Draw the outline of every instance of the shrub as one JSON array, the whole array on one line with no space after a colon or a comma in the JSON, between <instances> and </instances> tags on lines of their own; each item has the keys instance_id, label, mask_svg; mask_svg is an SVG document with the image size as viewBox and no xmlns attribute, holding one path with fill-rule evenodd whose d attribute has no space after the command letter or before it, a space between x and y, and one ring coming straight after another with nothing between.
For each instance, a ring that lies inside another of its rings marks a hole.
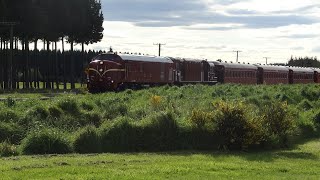
<instances>
[{"instance_id":1,"label":"shrub","mask_svg":"<svg viewBox=\"0 0 320 180\"><path fill-rule=\"evenodd\" d=\"M11 106L12 108L15 104L15 101L12 97L8 97L5 102L5 105L10 108Z\"/></svg>"},{"instance_id":2,"label":"shrub","mask_svg":"<svg viewBox=\"0 0 320 180\"><path fill-rule=\"evenodd\" d=\"M95 127L99 127L101 124L101 117L98 113L92 112L88 113L85 113L83 114L84 122L82 125L84 126L87 125L94 125Z\"/></svg>"},{"instance_id":3,"label":"shrub","mask_svg":"<svg viewBox=\"0 0 320 180\"><path fill-rule=\"evenodd\" d=\"M3 157L14 156L18 155L18 152L16 146L13 145L6 141L2 142L4 143L0 143L0 157Z\"/></svg>"},{"instance_id":4,"label":"shrub","mask_svg":"<svg viewBox=\"0 0 320 180\"><path fill-rule=\"evenodd\" d=\"M212 122L213 115L212 113L203 111L198 109L194 109L192 112L191 118L190 119L192 127L200 129L204 129L206 124L209 122Z\"/></svg>"},{"instance_id":5,"label":"shrub","mask_svg":"<svg viewBox=\"0 0 320 180\"><path fill-rule=\"evenodd\" d=\"M261 120L249 116L246 112L250 112L246 106L241 102L225 102L221 101L214 106L217 108L217 113L215 114L214 121L216 124L216 133L220 137L222 141L220 145L221 147L231 149L237 149L246 148L251 145L259 144L263 138L263 132Z\"/></svg>"},{"instance_id":6,"label":"shrub","mask_svg":"<svg viewBox=\"0 0 320 180\"><path fill-rule=\"evenodd\" d=\"M132 125L126 117L121 117L117 119L116 119L114 123L113 123L109 126L105 126L99 131L101 131L101 135L102 151L105 152L123 152L136 151L137 147L137 135L136 126Z\"/></svg>"},{"instance_id":7,"label":"shrub","mask_svg":"<svg viewBox=\"0 0 320 180\"><path fill-rule=\"evenodd\" d=\"M12 110L1 110L0 113L0 121L9 122L11 121L14 122L18 121L19 117L18 117L17 113Z\"/></svg>"},{"instance_id":8,"label":"shrub","mask_svg":"<svg viewBox=\"0 0 320 180\"><path fill-rule=\"evenodd\" d=\"M70 144L65 135L59 131L55 129L44 129L42 130L34 131L27 135L27 136L22 142L21 146L21 150L23 154L62 154L71 152L71 148Z\"/></svg>"},{"instance_id":9,"label":"shrub","mask_svg":"<svg viewBox=\"0 0 320 180\"><path fill-rule=\"evenodd\" d=\"M61 118L60 117L63 113L62 109L58 108L60 107L54 106L52 106L48 108L49 113L51 117L57 118Z\"/></svg>"},{"instance_id":10,"label":"shrub","mask_svg":"<svg viewBox=\"0 0 320 180\"><path fill-rule=\"evenodd\" d=\"M31 114L32 112L32 115L38 117L43 120L47 118L49 115L49 111L44 107L36 107L32 110Z\"/></svg>"},{"instance_id":11,"label":"shrub","mask_svg":"<svg viewBox=\"0 0 320 180\"><path fill-rule=\"evenodd\" d=\"M313 123L317 130L320 131L320 111L318 112L317 112L313 118Z\"/></svg>"},{"instance_id":12,"label":"shrub","mask_svg":"<svg viewBox=\"0 0 320 180\"><path fill-rule=\"evenodd\" d=\"M68 99L64 99L58 102L58 107L60 107L63 111L68 113L71 114L75 115L79 113L80 110L79 109L77 102L72 98L66 98Z\"/></svg>"},{"instance_id":13,"label":"shrub","mask_svg":"<svg viewBox=\"0 0 320 180\"><path fill-rule=\"evenodd\" d=\"M141 144L144 150L157 151L170 150L174 150L178 149L178 142L177 144L179 133L179 129L176 121L172 112L159 112L150 118L148 122L142 127L142 133L141 137L143 138Z\"/></svg>"},{"instance_id":14,"label":"shrub","mask_svg":"<svg viewBox=\"0 0 320 180\"><path fill-rule=\"evenodd\" d=\"M17 144L18 143L20 142L23 136L23 129L19 126L15 124L11 123L8 123L0 122L0 142L5 141L6 141Z\"/></svg>"},{"instance_id":15,"label":"shrub","mask_svg":"<svg viewBox=\"0 0 320 180\"><path fill-rule=\"evenodd\" d=\"M86 102L82 102L81 104L81 108L88 111L92 111L94 109L94 105Z\"/></svg>"},{"instance_id":16,"label":"shrub","mask_svg":"<svg viewBox=\"0 0 320 180\"><path fill-rule=\"evenodd\" d=\"M84 128L77 133L74 140L73 145L75 152L80 153L97 153L101 152L101 142L100 137L96 128L92 126L88 126Z\"/></svg>"},{"instance_id":17,"label":"shrub","mask_svg":"<svg viewBox=\"0 0 320 180\"><path fill-rule=\"evenodd\" d=\"M276 141L280 143L279 145L282 146L287 146L288 141L287 140L288 136L292 131L294 128L294 121L288 112L287 103L275 102L269 106L265 107L264 112L264 123L267 130L267 137L271 137L278 138L280 139Z\"/></svg>"},{"instance_id":18,"label":"shrub","mask_svg":"<svg viewBox=\"0 0 320 180\"><path fill-rule=\"evenodd\" d=\"M161 96L156 95L152 95L150 99L150 103L153 108L159 108L161 104L162 100Z\"/></svg>"}]
</instances>

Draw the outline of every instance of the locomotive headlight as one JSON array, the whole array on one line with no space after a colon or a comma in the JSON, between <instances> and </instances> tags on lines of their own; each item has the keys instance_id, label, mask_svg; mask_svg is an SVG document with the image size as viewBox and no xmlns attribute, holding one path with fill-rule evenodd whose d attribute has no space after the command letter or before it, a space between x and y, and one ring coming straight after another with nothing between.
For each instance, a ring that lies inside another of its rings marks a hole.
<instances>
[{"instance_id":1,"label":"locomotive headlight","mask_svg":"<svg viewBox=\"0 0 320 180\"><path fill-rule=\"evenodd\" d=\"M103 65L103 61L100 61L100 65Z\"/></svg>"},{"instance_id":2,"label":"locomotive headlight","mask_svg":"<svg viewBox=\"0 0 320 180\"><path fill-rule=\"evenodd\" d=\"M103 69L99 69L100 72L103 72Z\"/></svg>"}]
</instances>

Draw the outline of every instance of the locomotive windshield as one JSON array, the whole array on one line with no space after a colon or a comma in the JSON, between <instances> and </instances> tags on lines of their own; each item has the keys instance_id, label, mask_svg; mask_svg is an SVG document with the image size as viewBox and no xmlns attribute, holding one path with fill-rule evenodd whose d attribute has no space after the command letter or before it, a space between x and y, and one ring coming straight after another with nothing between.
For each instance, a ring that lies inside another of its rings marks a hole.
<instances>
[{"instance_id":1,"label":"locomotive windshield","mask_svg":"<svg viewBox=\"0 0 320 180\"><path fill-rule=\"evenodd\" d=\"M101 54L93 58L93 60L103 60L116 61L120 61L122 60L121 57L117 56L119 55L113 54Z\"/></svg>"}]
</instances>

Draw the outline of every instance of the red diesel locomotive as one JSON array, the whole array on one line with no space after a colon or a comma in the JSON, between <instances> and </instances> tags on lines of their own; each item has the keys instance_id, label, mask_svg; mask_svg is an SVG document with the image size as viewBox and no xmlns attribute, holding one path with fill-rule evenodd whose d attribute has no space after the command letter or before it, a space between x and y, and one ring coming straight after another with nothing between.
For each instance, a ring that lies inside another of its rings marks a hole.
<instances>
[{"instance_id":1,"label":"red diesel locomotive","mask_svg":"<svg viewBox=\"0 0 320 180\"><path fill-rule=\"evenodd\" d=\"M201 83L205 84L226 83L253 84L281 84L308 83L320 83L320 69L312 68L304 68L280 66L257 65L234 63L226 63L215 61L209 61L193 59L175 58L151 56L126 54L120 54L109 52L96 56L90 63L86 70L88 86L90 92L116 91L128 88L138 88L142 86L153 86L167 84L172 84L181 85L189 83Z\"/></svg>"}]
</instances>

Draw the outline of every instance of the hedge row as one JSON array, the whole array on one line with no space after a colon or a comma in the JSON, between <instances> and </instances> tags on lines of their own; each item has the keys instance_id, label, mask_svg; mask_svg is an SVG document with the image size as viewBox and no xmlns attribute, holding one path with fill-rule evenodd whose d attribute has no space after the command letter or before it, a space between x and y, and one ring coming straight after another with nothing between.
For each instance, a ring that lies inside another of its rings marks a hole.
<instances>
[{"instance_id":1,"label":"hedge row","mask_svg":"<svg viewBox=\"0 0 320 180\"><path fill-rule=\"evenodd\" d=\"M224 101L219 101L212 104L211 110L194 109L189 118L190 126L182 125L177 122L175 113L171 111L160 111L148 118L140 121L134 121L126 116L119 117L112 121L106 121L99 127L92 126L87 126L81 129L74 134L64 133L57 129L41 129L31 132L23 139L19 147L21 154L61 154L74 152L79 153L123 152L143 152L186 150L194 150L241 149L286 147L290 145L290 140L297 135L300 127L296 126L294 118L288 110L286 103L276 102L262 110L253 111L254 106L248 105L241 102L232 101L228 102ZM0 145L0 155L4 156L17 154L16 149L6 141ZM314 118L314 127L319 128L320 116L318 113ZM8 132L13 131L5 125L0 126L6 130L0 132ZM1 135L2 139L10 139L11 135Z\"/></svg>"}]
</instances>

